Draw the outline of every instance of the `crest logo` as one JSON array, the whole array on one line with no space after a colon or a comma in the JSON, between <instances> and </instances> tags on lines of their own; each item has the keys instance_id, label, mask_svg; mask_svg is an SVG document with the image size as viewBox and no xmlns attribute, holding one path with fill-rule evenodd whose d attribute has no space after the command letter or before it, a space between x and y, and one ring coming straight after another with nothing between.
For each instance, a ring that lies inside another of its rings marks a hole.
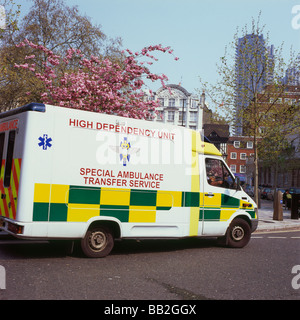
<instances>
[{"instance_id":1,"label":"crest logo","mask_svg":"<svg viewBox=\"0 0 300 320\"><path fill-rule=\"evenodd\" d=\"M128 140L127 137L123 137L125 138L120 142L120 146L110 146L112 150L113 150L118 153L119 153L120 160L123 164L125 167L130 160L130 156L135 153L139 152L140 148L132 148L131 144Z\"/></svg>"}]
</instances>

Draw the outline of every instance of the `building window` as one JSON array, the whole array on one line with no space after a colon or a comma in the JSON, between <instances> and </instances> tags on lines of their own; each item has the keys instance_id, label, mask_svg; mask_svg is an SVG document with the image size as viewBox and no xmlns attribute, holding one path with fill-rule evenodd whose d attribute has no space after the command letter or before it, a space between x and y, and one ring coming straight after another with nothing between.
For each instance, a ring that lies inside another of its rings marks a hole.
<instances>
[{"instance_id":1,"label":"building window","mask_svg":"<svg viewBox=\"0 0 300 320\"><path fill-rule=\"evenodd\" d=\"M230 159L237 159L237 153L235 152L231 152L230 155Z\"/></svg>"},{"instance_id":2,"label":"building window","mask_svg":"<svg viewBox=\"0 0 300 320\"><path fill-rule=\"evenodd\" d=\"M175 115L175 111L169 111L168 114L168 121L170 121L174 122Z\"/></svg>"},{"instance_id":3,"label":"building window","mask_svg":"<svg viewBox=\"0 0 300 320\"><path fill-rule=\"evenodd\" d=\"M193 122L197 122L197 112L190 112L190 121Z\"/></svg>"},{"instance_id":4,"label":"building window","mask_svg":"<svg viewBox=\"0 0 300 320\"><path fill-rule=\"evenodd\" d=\"M246 173L246 166L244 165L240 165L240 173Z\"/></svg>"},{"instance_id":5,"label":"building window","mask_svg":"<svg viewBox=\"0 0 300 320\"><path fill-rule=\"evenodd\" d=\"M183 108L181 107L186 107L186 104L187 100L185 99L180 99L180 107Z\"/></svg>"},{"instance_id":6,"label":"building window","mask_svg":"<svg viewBox=\"0 0 300 320\"><path fill-rule=\"evenodd\" d=\"M252 141L248 141L247 144L247 148L249 149L253 149L253 142Z\"/></svg>"},{"instance_id":7,"label":"building window","mask_svg":"<svg viewBox=\"0 0 300 320\"><path fill-rule=\"evenodd\" d=\"M158 99L159 101L159 106L163 107L164 105L164 98L160 98Z\"/></svg>"},{"instance_id":8,"label":"building window","mask_svg":"<svg viewBox=\"0 0 300 320\"><path fill-rule=\"evenodd\" d=\"M169 106L171 107L175 107L175 99L169 99Z\"/></svg>"},{"instance_id":9,"label":"building window","mask_svg":"<svg viewBox=\"0 0 300 320\"><path fill-rule=\"evenodd\" d=\"M230 165L230 170L233 172L231 173L236 173L236 165Z\"/></svg>"},{"instance_id":10,"label":"building window","mask_svg":"<svg viewBox=\"0 0 300 320\"><path fill-rule=\"evenodd\" d=\"M163 120L164 118L164 111L158 111L157 114L157 120Z\"/></svg>"},{"instance_id":11,"label":"building window","mask_svg":"<svg viewBox=\"0 0 300 320\"><path fill-rule=\"evenodd\" d=\"M192 108L197 108L198 104L198 101L194 100L192 102Z\"/></svg>"},{"instance_id":12,"label":"building window","mask_svg":"<svg viewBox=\"0 0 300 320\"><path fill-rule=\"evenodd\" d=\"M183 120L182 117L182 111L179 111L179 121L181 122L186 120L186 112L183 112Z\"/></svg>"},{"instance_id":13,"label":"building window","mask_svg":"<svg viewBox=\"0 0 300 320\"><path fill-rule=\"evenodd\" d=\"M246 160L246 153L240 153L240 159L242 160Z\"/></svg>"},{"instance_id":14,"label":"building window","mask_svg":"<svg viewBox=\"0 0 300 320\"><path fill-rule=\"evenodd\" d=\"M240 141L234 141L234 147L236 148L240 148Z\"/></svg>"}]
</instances>

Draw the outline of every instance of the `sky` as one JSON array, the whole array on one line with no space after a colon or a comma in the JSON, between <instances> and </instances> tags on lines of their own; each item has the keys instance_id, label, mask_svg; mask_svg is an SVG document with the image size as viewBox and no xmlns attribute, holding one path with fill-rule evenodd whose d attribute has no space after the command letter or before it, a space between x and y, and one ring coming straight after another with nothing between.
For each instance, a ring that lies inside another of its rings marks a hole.
<instances>
[{"instance_id":1,"label":"sky","mask_svg":"<svg viewBox=\"0 0 300 320\"><path fill-rule=\"evenodd\" d=\"M124 49L128 48L133 51L139 51L146 46L158 44L169 46L174 50L174 55L180 59L176 62L173 56L162 54L157 55L158 61L151 66L151 71L166 74L171 84L181 84L188 92L195 93L202 89L199 80L199 76L210 84L217 80L216 64L224 54L225 47L232 42L238 26L241 30L246 24L251 27L252 18L256 19L261 11L261 25L265 25L265 37L269 32L269 43L279 47L284 41L284 52L288 57L291 45L296 52L300 52L300 0L65 0L66 4L70 6L77 5L80 12L90 17L93 23L101 25L104 33L110 38L121 37ZM22 13L26 12L30 6L30 0L15 0L16 4L21 4ZM155 91L160 87L160 82L149 88Z\"/></svg>"}]
</instances>

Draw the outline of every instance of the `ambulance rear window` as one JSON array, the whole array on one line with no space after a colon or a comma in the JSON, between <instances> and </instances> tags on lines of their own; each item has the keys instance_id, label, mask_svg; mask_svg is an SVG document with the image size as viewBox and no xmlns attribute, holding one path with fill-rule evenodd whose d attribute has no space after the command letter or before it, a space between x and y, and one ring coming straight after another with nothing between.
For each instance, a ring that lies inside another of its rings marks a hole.
<instances>
[{"instance_id":1,"label":"ambulance rear window","mask_svg":"<svg viewBox=\"0 0 300 320\"><path fill-rule=\"evenodd\" d=\"M8 187L10 186L11 174L12 165L13 157L14 145L15 141L16 131L14 130L15 131L10 131L9 133L7 153L5 170L4 179L4 187Z\"/></svg>"},{"instance_id":2,"label":"ambulance rear window","mask_svg":"<svg viewBox=\"0 0 300 320\"><path fill-rule=\"evenodd\" d=\"M5 134L4 132L0 134L0 177L2 172L2 166L3 154L4 144Z\"/></svg>"}]
</instances>

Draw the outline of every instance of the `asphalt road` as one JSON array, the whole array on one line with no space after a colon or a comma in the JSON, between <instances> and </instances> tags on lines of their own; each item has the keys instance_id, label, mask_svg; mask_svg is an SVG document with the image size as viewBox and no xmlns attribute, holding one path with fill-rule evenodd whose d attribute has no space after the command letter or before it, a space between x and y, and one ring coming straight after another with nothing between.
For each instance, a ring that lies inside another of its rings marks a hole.
<instances>
[{"instance_id":1,"label":"asphalt road","mask_svg":"<svg viewBox=\"0 0 300 320\"><path fill-rule=\"evenodd\" d=\"M153 241L126 241L118 242L110 256L103 259L88 259L75 252L72 256L67 255L63 246L50 244L46 242L34 242L15 240L0 240L0 265L5 268L5 289L0 290L0 300L28 299L32 300L39 299L140 300L186 300L259 299L300 300L300 289L294 289L292 285L293 278L298 275L292 273L292 268L300 263L300 231L294 232L254 234L248 246L242 249L232 249L219 247L214 239L197 239ZM300 285L300 279L295 278L293 282Z\"/></svg>"}]
</instances>

